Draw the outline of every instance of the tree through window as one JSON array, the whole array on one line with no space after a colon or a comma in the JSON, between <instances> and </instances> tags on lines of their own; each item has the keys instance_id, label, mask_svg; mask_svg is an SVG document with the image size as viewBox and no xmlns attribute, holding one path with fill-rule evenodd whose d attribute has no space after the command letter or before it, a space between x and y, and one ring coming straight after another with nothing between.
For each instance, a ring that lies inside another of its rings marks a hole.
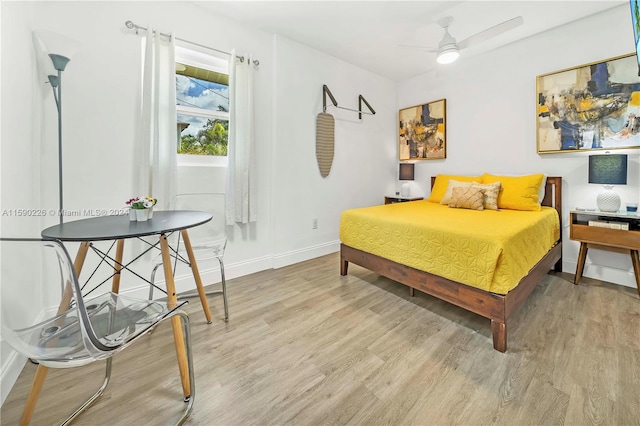
<instances>
[{"instance_id":1,"label":"tree through window","mask_svg":"<svg viewBox=\"0 0 640 426\"><path fill-rule=\"evenodd\" d=\"M182 48L176 48L176 94L177 128L178 135L177 152L182 154L218 156L226 156L228 144L229 115L228 64L226 60L213 56Z\"/></svg>"}]
</instances>

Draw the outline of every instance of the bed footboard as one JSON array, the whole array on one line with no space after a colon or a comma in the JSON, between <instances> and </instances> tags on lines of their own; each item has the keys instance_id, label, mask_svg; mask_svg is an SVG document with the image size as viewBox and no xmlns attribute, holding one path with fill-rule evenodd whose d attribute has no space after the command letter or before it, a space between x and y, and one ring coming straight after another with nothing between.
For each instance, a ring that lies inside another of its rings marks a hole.
<instances>
[{"instance_id":1,"label":"bed footboard","mask_svg":"<svg viewBox=\"0 0 640 426\"><path fill-rule=\"evenodd\" d=\"M381 257L341 244L340 257L340 275L347 275L348 263L351 262L391 279L453 304L487 318L491 320L491 326L494 349L504 353L507 348L507 320L527 298L541 279L561 260L562 244L558 242L534 267L527 276L523 278L515 288L505 295L498 294L479 289L403 265Z\"/></svg>"}]
</instances>

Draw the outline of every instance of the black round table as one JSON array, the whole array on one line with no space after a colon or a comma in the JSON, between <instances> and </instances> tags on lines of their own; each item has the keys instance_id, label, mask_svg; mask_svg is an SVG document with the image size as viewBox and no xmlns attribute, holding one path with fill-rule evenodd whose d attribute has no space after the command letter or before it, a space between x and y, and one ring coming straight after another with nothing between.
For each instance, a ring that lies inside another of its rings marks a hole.
<instances>
[{"instance_id":1,"label":"black round table","mask_svg":"<svg viewBox=\"0 0 640 426\"><path fill-rule=\"evenodd\" d=\"M178 210L176 211L157 211L153 213L153 218L143 222L131 221L128 215L108 216L95 217L73 221L45 228L41 233L42 237L74 242L116 240L162 234L185 229L204 224L212 219L212 214L201 211Z\"/></svg>"},{"instance_id":2,"label":"black round table","mask_svg":"<svg viewBox=\"0 0 640 426\"><path fill-rule=\"evenodd\" d=\"M171 262L172 258L166 235L175 231L180 231L189 260L193 276L208 324L212 322L210 310L188 234L186 229L206 223L213 218L209 212L185 210L174 211L155 211L152 219L143 222L131 221L128 215L94 217L65 223L46 228L40 233L43 238L56 239L61 241L81 243L74 262L74 269L79 277L88 251L93 241L117 240L115 259L104 255L101 261L108 257L113 263L113 273L112 292L119 293L121 271L129 266L122 263L125 239L158 235L167 292L167 304L176 306L177 298ZM178 317L173 317L172 324L176 351L185 399L190 396L190 381L181 325ZM68 305L71 291L65 292L61 306ZM38 379L44 381L44 373ZM38 369L47 369L40 365Z\"/></svg>"}]
</instances>

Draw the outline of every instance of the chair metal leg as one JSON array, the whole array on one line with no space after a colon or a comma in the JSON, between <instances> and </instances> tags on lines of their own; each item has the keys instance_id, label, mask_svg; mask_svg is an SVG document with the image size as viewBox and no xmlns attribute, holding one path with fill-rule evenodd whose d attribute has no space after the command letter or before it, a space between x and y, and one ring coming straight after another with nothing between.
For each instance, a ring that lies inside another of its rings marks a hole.
<instances>
[{"instance_id":1,"label":"chair metal leg","mask_svg":"<svg viewBox=\"0 0 640 426\"><path fill-rule=\"evenodd\" d=\"M150 280L151 282L149 292L148 300L153 300L153 296L155 280L155 277L157 270L161 264L157 263L154 267L151 274Z\"/></svg>"},{"instance_id":2,"label":"chair metal leg","mask_svg":"<svg viewBox=\"0 0 640 426\"><path fill-rule=\"evenodd\" d=\"M229 318L228 309L227 295L226 288L226 284L224 268L223 260L220 256L218 259L219 260L221 275L221 282L223 298L224 307L225 315L225 322L228 322Z\"/></svg>"},{"instance_id":3,"label":"chair metal leg","mask_svg":"<svg viewBox=\"0 0 640 426\"><path fill-rule=\"evenodd\" d=\"M177 311L176 314L180 316L183 328L183 333L186 352L190 386L189 396L183 398L186 405L182 415L176 424L178 426L183 424L189 416L194 404L196 391L195 386L192 351L191 344L190 323L188 315L182 311Z\"/></svg>"},{"instance_id":4,"label":"chair metal leg","mask_svg":"<svg viewBox=\"0 0 640 426\"><path fill-rule=\"evenodd\" d=\"M97 391L97 392L88 399L79 407L62 423L61 422L61 426L65 426L71 423L74 419L91 405L96 399L102 395L108 384L110 379L112 360L112 358L108 358L106 361L106 365L105 378L101 387Z\"/></svg>"},{"instance_id":5,"label":"chair metal leg","mask_svg":"<svg viewBox=\"0 0 640 426\"><path fill-rule=\"evenodd\" d=\"M222 292L223 298L224 307L225 315L225 322L228 322L229 318L228 309L228 305L226 289L226 282L224 268L224 264L222 258L218 258L219 264L220 262L221 280L222 290L210 290L205 292L205 295L210 296L208 295L221 294ZM195 297L199 297L198 293L187 292L179 295L178 299L183 299Z\"/></svg>"},{"instance_id":6,"label":"chair metal leg","mask_svg":"<svg viewBox=\"0 0 640 426\"><path fill-rule=\"evenodd\" d=\"M220 265L222 290L211 290L204 293L205 296L223 293L223 299L225 315L225 322L228 322L229 318L228 309L228 302L226 290L226 282L224 268L224 263L222 257L217 257ZM161 265L159 262L154 267L151 274L150 280L151 282L149 290L148 300L153 300L153 296L155 281L155 276L158 269ZM179 298L185 299L188 298L197 297L201 296L197 293L187 292L179 295ZM152 330L148 333L151 334Z\"/></svg>"}]
</instances>

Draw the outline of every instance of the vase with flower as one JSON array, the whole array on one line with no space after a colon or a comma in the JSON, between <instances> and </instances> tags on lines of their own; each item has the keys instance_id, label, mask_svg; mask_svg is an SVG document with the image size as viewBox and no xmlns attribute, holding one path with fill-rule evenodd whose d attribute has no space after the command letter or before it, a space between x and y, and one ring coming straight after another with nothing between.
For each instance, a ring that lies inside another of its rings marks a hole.
<instances>
[{"instance_id":1,"label":"vase with flower","mask_svg":"<svg viewBox=\"0 0 640 426\"><path fill-rule=\"evenodd\" d=\"M157 202L156 198L148 197L134 197L126 201L125 204L130 207L129 214L130 221L145 221L152 217L152 208Z\"/></svg>"}]
</instances>

